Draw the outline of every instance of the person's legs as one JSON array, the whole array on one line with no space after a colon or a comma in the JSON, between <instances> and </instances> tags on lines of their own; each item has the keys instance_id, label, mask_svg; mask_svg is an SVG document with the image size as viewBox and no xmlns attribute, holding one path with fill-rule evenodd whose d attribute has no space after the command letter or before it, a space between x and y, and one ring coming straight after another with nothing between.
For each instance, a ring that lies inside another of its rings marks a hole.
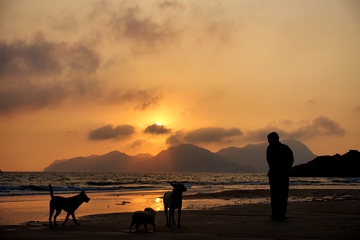
<instances>
[{"instance_id":1,"label":"person's legs","mask_svg":"<svg viewBox=\"0 0 360 240\"><path fill-rule=\"evenodd\" d=\"M273 177L270 177L269 180L270 185L271 203L271 207L272 213L271 218L276 219L279 211L278 210L279 202L278 204L279 190L279 185L277 179Z\"/></svg>"},{"instance_id":2,"label":"person's legs","mask_svg":"<svg viewBox=\"0 0 360 240\"><path fill-rule=\"evenodd\" d=\"M288 189L289 184L288 179L290 178L286 177L282 177L284 176L279 177L277 176L278 177L273 177L269 178L271 195L271 205L272 213L271 218L275 220L283 220L285 217L287 209Z\"/></svg>"},{"instance_id":3,"label":"person's legs","mask_svg":"<svg viewBox=\"0 0 360 240\"><path fill-rule=\"evenodd\" d=\"M288 192L289 194L289 177L287 176L283 176L281 180L281 186L280 197L281 199L279 205L280 203L279 210L279 215L283 217L285 217L285 216L287 212Z\"/></svg>"}]
</instances>

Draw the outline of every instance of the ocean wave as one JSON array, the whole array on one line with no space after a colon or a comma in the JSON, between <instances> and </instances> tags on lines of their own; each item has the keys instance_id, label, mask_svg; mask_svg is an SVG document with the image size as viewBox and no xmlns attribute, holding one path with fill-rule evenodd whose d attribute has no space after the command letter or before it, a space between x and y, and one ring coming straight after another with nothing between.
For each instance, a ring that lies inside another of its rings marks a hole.
<instances>
[{"instance_id":1,"label":"ocean wave","mask_svg":"<svg viewBox=\"0 0 360 240\"><path fill-rule=\"evenodd\" d=\"M48 184L51 183L55 194L69 194L78 193L82 190L89 192L139 191L146 190L165 190L172 189L168 182L182 182L189 188L214 188L218 187L225 188L240 188L253 189L262 188L268 185L268 179L265 173L259 174L203 173L46 173L42 172L36 173L25 173L5 172L0 175L0 196L39 195L49 194L49 189ZM340 187L351 186L360 187L360 178L300 178L290 178L290 185L298 187L305 186L318 187L323 188L329 186L342 186Z\"/></svg>"},{"instance_id":2,"label":"ocean wave","mask_svg":"<svg viewBox=\"0 0 360 240\"><path fill-rule=\"evenodd\" d=\"M151 185L143 185L133 186L129 185L131 186L113 187L74 187L53 187L54 195L61 194L71 194L78 193L81 191L90 192L92 193L99 192L126 191L147 190L155 190L159 188ZM27 186L0 186L0 196L12 196L33 195L44 195L49 194L49 186L41 186L29 185Z\"/></svg>"}]
</instances>

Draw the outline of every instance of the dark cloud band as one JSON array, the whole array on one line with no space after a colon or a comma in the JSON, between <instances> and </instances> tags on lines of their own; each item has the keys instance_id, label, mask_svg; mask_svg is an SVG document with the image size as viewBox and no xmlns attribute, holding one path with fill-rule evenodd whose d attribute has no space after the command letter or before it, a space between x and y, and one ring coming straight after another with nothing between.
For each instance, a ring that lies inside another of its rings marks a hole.
<instances>
[{"instance_id":1,"label":"dark cloud band","mask_svg":"<svg viewBox=\"0 0 360 240\"><path fill-rule=\"evenodd\" d=\"M153 124L146 127L147 128L143 131L146 133L151 134L167 134L171 132L171 129L165 127L164 125Z\"/></svg>"},{"instance_id":2,"label":"dark cloud band","mask_svg":"<svg viewBox=\"0 0 360 240\"><path fill-rule=\"evenodd\" d=\"M89 132L89 137L88 135L89 140L97 140L116 139L121 139L129 137L133 134L135 133L135 128L131 125L119 125L115 127L112 125L107 125L96 129Z\"/></svg>"},{"instance_id":3,"label":"dark cloud band","mask_svg":"<svg viewBox=\"0 0 360 240\"><path fill-rule=\"evenodd\" d=\"M188 132L178 131L172 135L167 138L166 143L170 145L176 145L182 143L191 143L195 144L199 143L228 142L243 135L243 133L240 129L236 128L225 129L218 127L209 127L207 128L202 128L194 130Z\"/></svg>"}]
</instances>

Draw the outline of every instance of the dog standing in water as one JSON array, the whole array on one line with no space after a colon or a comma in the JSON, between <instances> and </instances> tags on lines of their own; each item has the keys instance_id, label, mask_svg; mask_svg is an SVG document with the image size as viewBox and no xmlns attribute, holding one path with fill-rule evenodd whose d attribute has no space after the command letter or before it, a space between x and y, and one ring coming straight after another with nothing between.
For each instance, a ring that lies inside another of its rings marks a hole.
<instances>
[{"instance_id":1,"label":"dog standing in water","mask_svg":"<svg viewBox=\"0 0 360 240\"><path fill-rule=\"evenodd\" d=\"M52 223L51 219L55 209L57 211L56 212L54 216L54 226L58 225L56 224L56 218L61 212L63 210L67 212L67 215L64 222L63 221L62 226L64 226L66 222L67 222L70 215L72 216L73 220L76 225L80 225L79 224L76 219L74 214L77 208L84 202L89 202L90 198L88 198L84 191L81 191L81 193L75 196L66 198L64 197L58 196L54 196L52 187L49 183L50 194L51 198L50 203L50 209L49 222L51 227L53 226Z\"/></svg>"},{"instance_id":2,"label":"dog standing in water","mask_svg":"<svg viewBox=\"0 0 360 240\"><path fill-rule=\"evenodd\" d=\"M181 217L182 199L182 193L186 191L188 189L183 185L185 184L177 183L170 183L173 188L174 189L170 192L166 192L164 195L163 199L164 207L166 218L166 224L171 227L173 225L171 224L176 225L174 218L175 209L178 209L178 227L181 227L180 221ZM168 214L168 209L169 211L169 217Z\"/></svg>"}]
</instances>

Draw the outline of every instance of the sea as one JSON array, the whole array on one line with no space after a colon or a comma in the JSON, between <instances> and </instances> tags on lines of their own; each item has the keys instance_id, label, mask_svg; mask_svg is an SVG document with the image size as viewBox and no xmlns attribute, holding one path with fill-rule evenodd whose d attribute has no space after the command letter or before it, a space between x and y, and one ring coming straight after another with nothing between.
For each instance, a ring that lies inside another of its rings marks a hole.
<instances>
[{"instance_id":1,"label":"sea","mask_svg":"<svg viewBox=\"0 0 360 240\"><path fill-rule=\"evenodd\" d=\"M156 211L163 211L162 197L165 192L171 190L170 182L182 182L187 188L186 195L191 195L199 193L211 193L232 190L254 190L269 189L268 179L266 173L143 173L109 172L105 173L83 172L78 173L52 172L0 172L0 225L35 224L43 225L48 221L49 207L49 184L53 186L54 194L58 196L70 197L84 190L91 199L88 204L83 203L76 213L77 217L101 214L107 214L138 211L150 206ZM290 189L353 189L360 190L360 178L314 178L291 178ZM183 210L208 209L230 205L269 203L269 196L255 195L251 197L218 199L212 198L200 199L196 198L186 199L183 203ZM312 197L308 200L304 195L304 199L300 198L289 199L289 201L313 201ZM59 221L64 220L65 214L59 215Z\"/></svg>"},{"instance_id":2,"label":"sea","mask_svg":"<svg viewBox=\"0 0 360 240\"><path fill-rule=\"evenodd\" d=\"M114 173L110 172L102 173L88 172L75 173L55 172L0 172L0 197L5 196L18 196L49 195L49 183L57 194L72 194L84 190L88 193L136 192L145 191L158 191L171 189L170 182L179 182L184 183L186 187L194 192L210 192L237 189L251 190L264 189L268 189L268 179L266 173L134 173L118 172ZM360 178L335 177L331 178L315 177L291 177L290 182L290 188L307 189L309 188L314 189L360 189Z\"/></svg>"}]
</instances>

